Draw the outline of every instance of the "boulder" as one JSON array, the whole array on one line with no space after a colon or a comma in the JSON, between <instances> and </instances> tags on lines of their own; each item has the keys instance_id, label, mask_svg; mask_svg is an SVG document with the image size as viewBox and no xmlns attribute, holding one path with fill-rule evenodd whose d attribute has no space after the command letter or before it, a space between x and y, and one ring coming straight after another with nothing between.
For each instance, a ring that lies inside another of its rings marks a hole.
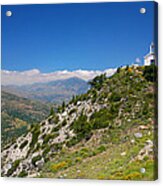
<instances>
[{"instance_id":1,"label":"boulder","mask_svg":"<svg viewBox=\"0 0 163 186\"><path fill-rule=\"evenodd\" d=\"M121 155L121 156L125 156L126 154L126 152L122 152Z\"/></svg>"},{"instance_id":2,"label":"boulder","mask_svg":"<svg viewBox=\"0 0 163 186\"><path fill-rule=\"evenodd\" d=\"M142 136L142 133L138 132L133 134L135 135L134 136L137 138L142 138L143 134Z\"/></svg>"},{"instance_id":3,"label":"boulder","mask_svg":"<svg viewBox=\"0 0 163 186\"><path fill-rule=\"evenodd\" d=\"M41 169L44 164L44 160L42 159L40 160L35 163L38 168Z\"/></svg>"}]
</instances>

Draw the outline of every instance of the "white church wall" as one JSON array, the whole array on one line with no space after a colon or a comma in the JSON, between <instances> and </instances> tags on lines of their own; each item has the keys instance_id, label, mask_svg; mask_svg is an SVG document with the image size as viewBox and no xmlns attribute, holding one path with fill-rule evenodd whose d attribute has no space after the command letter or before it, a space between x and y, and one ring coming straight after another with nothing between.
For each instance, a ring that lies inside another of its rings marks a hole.
<instances>
[{"instance_id":1,"label":"white church wall","mask_svg":"<svg viewBox=\"0 0 163 186\"><path fill-rule=\"evenodd\" d=\"M154 59L155 62L155 56L154 55L150 55L146 57L145 57L144 61L144 65L147 66L151 65Z\"/></svg>"}]
</instances>

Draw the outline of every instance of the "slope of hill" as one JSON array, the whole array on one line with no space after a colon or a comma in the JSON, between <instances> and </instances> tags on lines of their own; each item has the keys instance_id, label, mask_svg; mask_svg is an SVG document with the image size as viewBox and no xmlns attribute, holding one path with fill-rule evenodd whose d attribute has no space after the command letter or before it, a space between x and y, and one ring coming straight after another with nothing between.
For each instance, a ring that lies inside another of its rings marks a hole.
<instances>
[{"instance_id":1,"label":"slope of hill","mask_svg":"<svg viewBox=\"0 0 163 186\"><path fill-rule=\"evenodd\" d=\"M157 173L157 155L156 130L157 132L155 97L156 95L155 86L155 66L150 67L128 67L119 69L112 77L108 78L104 75L99 76L93 79L90 83L92 87L87 93L79 96L73 97L69 104L50 116L39 124L31 126L27 134L18 138L14 144L9 144L2 153L2 176L34 177L65 178L110 179L145 180L153 180L157 178L156 171Z\"/></svg>"},{"instance_id":2,"label":"slope of hill","mask_svg":"<svg viewBox=\"0 0 163 186\"><path fill-rule=\"evenodd\" d=\"M2 89L8 92L12 92L17 95L30 99L37 100L41 101L54 103L61 104L63 101L68 102L72 96L72 95L76 95L84 93L88 90L89 86L88 86L87 82L81 79L74 77L75 78L71 78L63 80L58 80L50 82L44 83L36 83L31 85L17 86L14 85L2 86Z\"/></svg>"},{"instance_id":3,"label":"slope of hill","mask_svg":"<svg viewBox=\"0 0 163 186\"><path fill-rule=\"evenodd\" d=\"M25 98L19 97L13 94L2 91L1 96L2 96L1 100L1 120L2 126L1 124L2 132L2 146L4 146L7 142L11 141L27 131L27 128L28 124L37 123L44 119L49 115L50 109L50 105L41 103L41 102L36 101L32 101Z\"/></svg>"}]
</instances>

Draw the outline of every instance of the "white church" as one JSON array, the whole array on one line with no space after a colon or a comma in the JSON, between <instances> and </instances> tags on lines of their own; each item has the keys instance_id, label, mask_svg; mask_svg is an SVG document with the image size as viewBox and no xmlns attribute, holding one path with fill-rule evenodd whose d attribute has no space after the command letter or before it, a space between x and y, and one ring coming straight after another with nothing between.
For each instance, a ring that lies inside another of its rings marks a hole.
<instances>
[{"instance_id":1,"label":"white church","mask_svg":"<svg viewBox=\"0 0 163 186\"><path fill-rule=\"evenodd\" d=\"M148 54L145 56L144 57L144 65L147 66L151 65L152 64L156 64L156 59L155 46L153 42L152 42L150 46L150 50Z\"/></svg>"}]
</instances>

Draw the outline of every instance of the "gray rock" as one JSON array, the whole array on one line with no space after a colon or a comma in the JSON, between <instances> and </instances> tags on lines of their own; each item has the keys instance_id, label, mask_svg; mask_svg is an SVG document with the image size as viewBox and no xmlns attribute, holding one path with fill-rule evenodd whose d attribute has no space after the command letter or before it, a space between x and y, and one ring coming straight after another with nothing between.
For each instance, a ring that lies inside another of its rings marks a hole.
<instances>
[{"instance_id":1,"label":"gray rock","mask_svg":"<svg viewBox=\"0 0 163 186\"><path fill-rule=\"evenodd\" d=\"M122 152L121 155L121 156L125 156L126 154L126 152Z\"/></svg>"},{"instance_id":2,"label":"gray rock","mask_svg":"<svg viewBox=\"0 0 163 186\"><path fill-rule=\"evenodd\" d=\"M37 160L36 165L39 169L42 168L43 164L44 166L44 160L42 159L38 161Z\"/></svg>"},{"instance_id":3,"label":"gray rock","mask_svg":"<svg viewBox=\"0 0 163 186\"><path fill-rule=\"evenodd\" d=\"M153 146L153 142L151 140L147 140L146 143L151 146Z\"/></svg>"},{"instance_id":4,"label":"gray rock","mask_svg":"<svg viewBox=\"0 0 163 186\"><path fill-rule=\"evenodd\" d=\"M139 133L134 133L134 136L137 138L142 138L143 134L142 136L142 133L137 132Z\"/></svg>"},{"instance_id":5,"label":"gray rock","mask_svg":"<svg viewBox=\"0 0 163 186\"><path fill-rule=\"evenodd\" d=\"M131 143L134 144L135 142L134 138L133 140L132 138Z\"/></svg>"}]
</instances>

